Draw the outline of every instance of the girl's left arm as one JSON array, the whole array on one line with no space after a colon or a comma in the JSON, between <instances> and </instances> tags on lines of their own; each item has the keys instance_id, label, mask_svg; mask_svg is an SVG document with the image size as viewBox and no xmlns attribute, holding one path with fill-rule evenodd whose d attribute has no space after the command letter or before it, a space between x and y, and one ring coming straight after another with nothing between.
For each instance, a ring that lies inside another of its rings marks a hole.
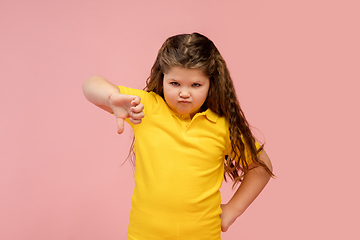
<instances>
[{"instance_id":1,"label":"girl's left arm","mask_svg":"<svg viewBox=\"0 0 360 240\"><path fill-rule=\"evenodd\" d=\"M227 204L222 204L221 225L221 230L225 233L228 229L235 221L249 206L256 198L264 188L267 184L270 178L269 174L266 171L263 167L257 167L254 163L249 165L249 171L245 175L241 184L231 199ZM259 157L266 165L272 172L272 165L270 160L268 156L263 149L259 156Z\"/></svg>"}]
</instances>

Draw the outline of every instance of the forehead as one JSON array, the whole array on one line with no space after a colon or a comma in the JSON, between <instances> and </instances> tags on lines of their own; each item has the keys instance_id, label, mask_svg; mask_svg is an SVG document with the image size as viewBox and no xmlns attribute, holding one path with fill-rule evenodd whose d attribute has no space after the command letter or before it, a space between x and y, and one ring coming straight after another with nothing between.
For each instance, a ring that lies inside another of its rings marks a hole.
<instances>
[{"instance_id":1,"label":"forehead","mask_svg":"<svg viewBox=\"0 0 360 240\"><path fill-rule=\"evenodd\" d=\"M205 81L210 79L205 75L203 71L199 69L192 69L180 67L173 67L166 73L164 73L164 79L170 80L183 81Z\"/></svg>"}]
</instances>

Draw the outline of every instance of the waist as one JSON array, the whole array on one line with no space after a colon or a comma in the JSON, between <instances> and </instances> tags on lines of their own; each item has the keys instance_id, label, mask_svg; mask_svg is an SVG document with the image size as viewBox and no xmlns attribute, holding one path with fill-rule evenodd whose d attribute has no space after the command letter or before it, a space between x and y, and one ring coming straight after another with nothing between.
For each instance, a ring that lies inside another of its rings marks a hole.
<instances>
[{"instance_id":1,"label":"waist","mask_svg":"<svg viewBox=\"0 0 360 240\"><path fill-rule=\"evenodd\" d=\"M139 203L132 206L131 210L128 233L128 237L132 236L136 239L168 240L176 240L174 239L183 240L183 239L190 240L220 240L221 224L220 214L222 209L215 207L213 208L217 210L212 211L201 209L197 211L179 211L174 205L173 208L167 207L162 208L162 206L158 205L154 208L148 208L148 206L144 206Z\"/></svg>"}]
</instances>

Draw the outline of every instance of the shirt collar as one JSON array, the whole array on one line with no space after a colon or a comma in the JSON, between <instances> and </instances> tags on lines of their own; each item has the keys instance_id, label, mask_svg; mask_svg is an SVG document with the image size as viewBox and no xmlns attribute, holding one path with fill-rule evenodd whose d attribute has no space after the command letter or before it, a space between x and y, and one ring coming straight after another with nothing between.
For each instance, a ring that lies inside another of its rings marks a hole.
<instances>
[{"instance_id":1,"label":"shirt collar","mask_svg":"<svg viewBox=\"0 0 360 240\"><path fill-rule=\"evenodd\" d=\"M207 111L201 112L196 114L195 117L197 116L204 115L205 115L206 118L210 121L216 123L218 118L218 115L209 109L205 110Z\"/></svg>"},{"instance_id":2,"label":"shirt collar","mask_svg":"<svg viewBox=\"0 0 360 240\"><path fill-rule=\"evenodd\" d=\"M209 109L208 108L205 112L207 119L211 121L212 122L216 123L218 118L218 115Z\"/></svg>"},{"instance_id":3,"label":"shirt collar","mask_svg":"<svg viewBox=\"0 0 360 240\"><path fill-rule=\"evenodd\" d=\"M194 117L195 118L202 115L206 115L204 116L210 121L214 123L216 123L218 119L219 116L215 113L209 109L205 110L207 111L197 113ZM190 118L190 116L188 114L184 115L179 115L175 113L170 109L171 112L173 116L177 116L178 118L183 119Z\"/></svg>"}]
</instances>

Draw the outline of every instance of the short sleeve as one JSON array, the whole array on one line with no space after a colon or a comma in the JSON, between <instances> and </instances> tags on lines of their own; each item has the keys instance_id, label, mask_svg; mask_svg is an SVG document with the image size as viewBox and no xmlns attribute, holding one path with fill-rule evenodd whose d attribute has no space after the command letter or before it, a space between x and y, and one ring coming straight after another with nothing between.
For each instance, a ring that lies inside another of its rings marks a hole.
<instances>
[{"instance_id":1,"label":"short sleeve","mask_svg":"<svg viewBox=\"0 0 360 240\"><path fill-rule=\"evenodd\" d=\"M247 145L245 145L245 156L247 164L249 165L253 162L251 158L251 154L250 153ZM225 155L230 155L232 149L230 139L228 139L226 146ZM257 150L261 148L260 144L256 141L255 140L255 145ZM258 157L260 153L259 151L258 155Z\"/></svg>"},{"instance_id":2,"label":"short sleeve","mask_svg":"<svg viewBox=\"0 0 360 240\"><path fill-rule=\"evenodd\" d=\"M152 92L147 92L143 90L130 88L122 86L118 86L119 89L121 94L138 96L141 98L141 102L144 106L144 110L143 111L146 117L148 113L152 110L157 103L158 101L157 97L161 97L156 94ZM126 119L125 121L130 124L132 128L133 128L140 125L135 125L130 122L129 119Z\"/></svg>"},{"instance_id":3,"label":"short sleeve","mask_svg":"<svg viewBox=\"0 0 360 240\"><path fill-rule=\"evenodd\" d=\"M121 94L130 95L135 95L140 97L142 101L145 100L146 96L149 93L147 92L139 89L135 89L122 86L118 86L119 89Z\"/></svg>"}]
</instances>

